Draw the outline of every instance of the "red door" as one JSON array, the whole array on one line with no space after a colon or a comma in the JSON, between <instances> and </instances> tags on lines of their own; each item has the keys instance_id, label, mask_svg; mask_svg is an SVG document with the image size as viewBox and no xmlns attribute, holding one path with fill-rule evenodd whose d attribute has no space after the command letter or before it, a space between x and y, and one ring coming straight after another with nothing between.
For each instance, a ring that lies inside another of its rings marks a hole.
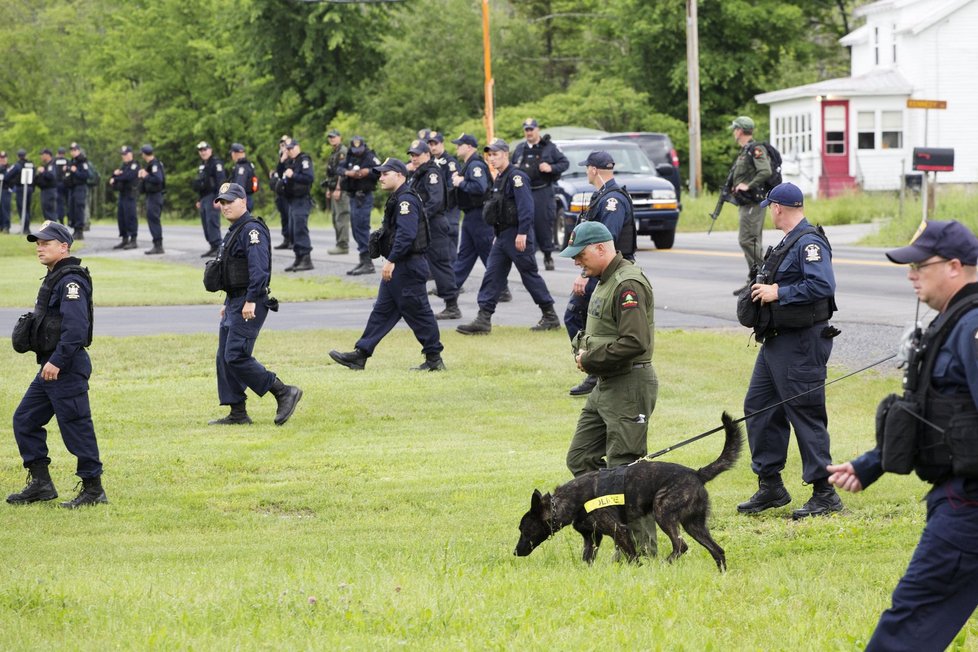
<instances>
[{"instance_id":1,"label":"red door","mask_svg":"<svg viewBox=\"0 0 978 652\"><path fill-rule=\"evenodd\" d=\"M822 174L819 180L819 194L824 197L832 197L855 186L855 179L849 175L849 126L848 114L849 104L847 100L827 100L822 102Z\"/></svg>"}]
</instances>

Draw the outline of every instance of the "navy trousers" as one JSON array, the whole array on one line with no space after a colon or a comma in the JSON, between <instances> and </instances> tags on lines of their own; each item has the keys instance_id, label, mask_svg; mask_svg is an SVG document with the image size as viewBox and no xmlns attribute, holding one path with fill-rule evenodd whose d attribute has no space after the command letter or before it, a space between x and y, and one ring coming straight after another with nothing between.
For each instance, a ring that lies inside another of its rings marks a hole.
<instances>
[{"instance_id":1,"label":"navy trousers","mask_svg":"<svg viewBox=\"0 0 978 652\"><path fill-rule=\"evenodd\" d=\"M563 319L566 329L572 341L578 332L584 329L586 323L587 309L591 296L598 282L598 278L594 277L589 277L584 294L580 296L572 293L569 300Z\"/></svg>"},{"instance_id":2,"label":"navy trousers","mask_svg":"<svg viewBox=\"0 0 978 652\"><path fill-rule=\"evenodd\" d=\"M312 200L310 196L290 198L288 202L290 240L292 241L294 253L299 256L311 253L312 249L308 225L309 217L312 206Z\"/></svg>"},{"instance_id":3,"label":"navy trousers","mask_svg":"<svg viewBox=\"0 0 978 652\"><path fill-rule=\"evenodd\" d=\"M15 221L21 224L22 216L25 217L23 224L23 228L26 233L30 230L31 214L31 202L33 194L33 187L28 187L26 194L26 212L24 208L24 186L18 186L14 188L14 193L17 213Z\"/></svg>"},{"instance_id":4,"label":"navy trousers","mask_svg":"<svg viewBox=\"0 0 978 652\"><path fill-rule=\"evenodd\" d=\"M85 215L88 192L87 186L79 185L71 188L69 193L68 216L69 225L74 229L79 230L83 228L85 224Z\"/></svg>"},{"instance_id":5,"label":"navy trousers","mask_svg":"<svg viewBox=\"0 0 978 652\"><path fill-rule=\"evenodd\" d=\"M269 391L276 378L275 374L269 371L253 357L255 343L268 313L263 301L256 302L255 319L246 322L241 314L245 301L244 296L229 299L225 306L225 313L220 326L218 347L216 362L219 400L221 405L231 405L246 401L245 389L251 389L257 396L262 396Z\"/></svg>"},{"instance_id":6,"label":"navy trousers","mask_svg":"<svg viewBox=\"0 0 978 652\"><path fill-rule=\"evenodd\" d=\"M44 220L59 221L58 204L58 192L56 187L41 189L41 209Z\"/></svg>"},{"instance_id":7,"label":"navy trousers","mask_svg":"<svg viewBox=\"0 0 978 652\"><path fill-rule=\"evenodd\" d=\"M449 233L449 237L452 243L450 252L451 264L453 267L457 257L459 241L459 228L461 213L460 208L456 207L446 211L446 217L448 221Z\"/></svg>"},{"instance_id":8,"label":"navy trousers","mask_svg":"<svg viewBox=\"0 0 978 652\"><path fill-rule=\"evenodd\" d=\"M543 279L539 274L534 252L534 241L532 233L528 234L526 246L523 252L519 252L514 245L518 227L511 227L499 233L493 244L488 258L487 269L478 296L479 308L493 314L496 307L499 295L506 286L509 272L514 263L520 275L522 282L538 306L552 305L554 302Z\"/></svg>"},{"instance_id":9,"label":"navy trousers","mask_svg":"<svg viewBox=\"0 0 978 652\"><path fill-rule=\"evenodd\" d=\"M808 484L827 477L826 465L832 463L825 402L824 386L791 402L747 420L748 439L752 457L752 470L761 478L781 473L785 465L791 427L794 427L803 467L802 480ZM758 354L744 404L745 414L750 414L825 383L826 365L832 350L832 339L822 337L821 332L827 323L823 322L808 328L787 331L765 341Z\"/></svg>"},{"instance_id":10,"label":"navy trousers","mask_svg":"<svg viewBox=\"0 0 978 652\"><path fill-rule=\"evenodd\" d=\"M542 188L531 190L534 203L534 233L537 246L541 252L549 253L554 251L553 233L556 216L556 207L553 187L549 185Z\"/></svg>"},{"instance_id":11,"label":"navy trousers","mask_svg":"<svg viewBox=\"0 0 978 652\"><path fill-rule=\"evenodd\" d=\"M351 230L355 241L357 245L357 249L360 254L367 253L367 248L370 231L370 219L373 206L373 192L362 193L355 192L350 194L350 202Z\"/></svg>"},{"instance_id":12,"label":"navy trousers","mask_svg":"<svg viewBox=\"0 0 978 652\"><path fill-rule=\"evenodd\" d=\"M138 234L137 201L136 195L120 194L118 201L117 212L117 219L120 237L135 239Z\"/></svg>"},{"instance_id":13,"label":"navy trousers","mask_svg":"<svg viewBox=\"0 0 978 652\"><path fill-rule=\"evenodd\" d=\"M57 195L56 196L56 208L58 221L63 224L65 222L65 218L67 214L67 209L69 193L69 190L64 184L56 186Z\"/></svg>"},{"instance_id":14,"label":"navy trousers","mask_svg":"<svg viewBox=\"0 0 978 652\"><path fill-rule=\"evenodd\" d=\"M276 193L275 200L275 205L280 215L281 227L281 234L287 242L290 238L288 200L282 195Z\"/></svg>"},{"instance_id":15,"label":"navy trousers","mask_svg":"<svg viewBox=\"0 0 978 652\"><path fill-rule=\"evenodd\" d=\"M437 322L429 303L426 288L429 267L423 255L412 255L409 259L396 263L391 281L381 281L377 297L363 333L356 344L357 348L371 355L380 341L391 331L402 317L406 322L421 345L423 354L440 353L443 349Z\"/></svg>"},{"instance_id":16,"label":"navy trousers","mask_svg":"<svg viewBox=\"0 0 978 652\"><path fill-rule=\"evenodd\" d=\"M484 220L482 214L482 207L477 207L465 212L461 225L461 233L457 257L453 267L457 289L462 287L473 269L477 259L482 261L483 265L487 266L488 257L491 250L494 237L493 229Z\"/></svg>"},{"instance_id":17,"label":"navy trousers","mask_svg":"<svg viewBox=\"0 0 978 652\"><path fill-rule=\"evenodd\" d=\"M446 300L457 299L458 293L453 266L453 259L455 255L457 243L457 233L453 241L449 219L444 213L429 219L429 226L430 240L425 255L433 278L435 282L437 296Z\"/></svg>"},{"instance_id":18,"label":"navy trousers","mask_svg":"<svg viewBox=\"0 0 978 652\"><path fill-rule=\"evenodd\" d=\"M0 192L0 229L4 229L9 230L11 226L11 193L7 188L3 188Z\"/></svg>"},{"instance_id":19,"label":"navy trousers","mask_svg":"<svg viewBox=\"0 0 978 652\"><path fill-rule=\"evenodd\" d=\"M102 468L92 419L88 394L88 376L62 369L56 381L43 381L38 372L13 415L13 428L16 442L25 467L37 462L51 464L48 453L46 424L55 416L67 450L77 458L76 474L83 479L101 476Z\"/></svg>"},{"instance_id":20,"label":"navy trousers","mask_svg":"<svg viewBox=\"0 0 978 652\"><path fill-rule=\"evenodd\" d=\"M214 202L216 198L216 193L210 193L200 197L200 214L203 231L206 241L213 247L220 247L222 240L220 225L220 209L214 206Z\"/></svg>"},{"instance_id":21,"label":"navy trousers","mask_svg":"<svg viewBox=\"0 0 978 652\"><path fill-rule=\"evenodd\" d=\"M163 238L162 233L161 220L164 198L163 193L151 193L146 195L146 214L148 227L154 244L161 244Z\"/></svg>"}]
</instances>

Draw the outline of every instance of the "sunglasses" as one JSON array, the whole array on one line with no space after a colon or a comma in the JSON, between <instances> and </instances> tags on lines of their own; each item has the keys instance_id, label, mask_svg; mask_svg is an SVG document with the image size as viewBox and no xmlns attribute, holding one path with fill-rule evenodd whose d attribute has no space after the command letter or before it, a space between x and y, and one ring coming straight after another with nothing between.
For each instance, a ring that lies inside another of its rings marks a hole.
<instances>
[{"instance_id":1,"label":"sunglasses","mask_svg":"<svg viewBox=\"0 0 978 652\"><path fill-rule=\"evenodd\" d=\"M923 268L936 264L950 262L950 259L943 259L924 263L909 263L908 267L914 271L918 271Z\"/></svg>"}]
</instances>

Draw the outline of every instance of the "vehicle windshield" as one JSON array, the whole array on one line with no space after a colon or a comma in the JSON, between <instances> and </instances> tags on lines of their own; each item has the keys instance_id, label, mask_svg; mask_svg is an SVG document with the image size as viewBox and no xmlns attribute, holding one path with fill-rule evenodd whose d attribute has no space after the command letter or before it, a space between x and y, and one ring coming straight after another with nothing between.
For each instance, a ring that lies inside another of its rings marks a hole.
<instances>
[{"instance_id":1,"label":"vehicle windshield","mask_svg":"<svg viewBox=\"0 0 978 652\"><path fill-rule=\"evenodd\" d=\"M577 165L588 157L591 151L601 149L609 153L615 162L614 174L637 174L658 176L656 170L643 151L636 146L630 146L609 141L598 147L593 145L581 146L571 143L561 145L561 150L570 162L568 170L562 175L566 177L581 177L586 176L586 167Z\"/></svg>"}]
</instances>

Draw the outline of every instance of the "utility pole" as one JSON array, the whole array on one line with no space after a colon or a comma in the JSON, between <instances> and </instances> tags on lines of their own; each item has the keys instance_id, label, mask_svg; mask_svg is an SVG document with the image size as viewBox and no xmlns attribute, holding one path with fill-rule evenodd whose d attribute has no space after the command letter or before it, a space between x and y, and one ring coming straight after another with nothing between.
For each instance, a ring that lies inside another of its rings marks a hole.
<instances>
[{"instance_id":1,"label":"utility pole","mask_svg":"<svg viewBox=\"0 0 978 652\"><path fill-rule=\"evenodd\" d=\"M698 34L697 0L686 0L687 65L688 89L688 123L689 145L689 192L692 197L697 197L702 190L702 166L699 89Z\"/></svg>"},{"instance_id":2,"label":"utility pole","mask_svg":"<svg viewBox=\"0 0 978 652\"><path fill-rule=\"evenodd\" d=\"M494 138L494 82L491 69L491 56L489 0L482 0L482 16L484 59L484 91L485 113L484 118L486 130L486 143L491 142Z\"/></svg>"}]
</instances>

